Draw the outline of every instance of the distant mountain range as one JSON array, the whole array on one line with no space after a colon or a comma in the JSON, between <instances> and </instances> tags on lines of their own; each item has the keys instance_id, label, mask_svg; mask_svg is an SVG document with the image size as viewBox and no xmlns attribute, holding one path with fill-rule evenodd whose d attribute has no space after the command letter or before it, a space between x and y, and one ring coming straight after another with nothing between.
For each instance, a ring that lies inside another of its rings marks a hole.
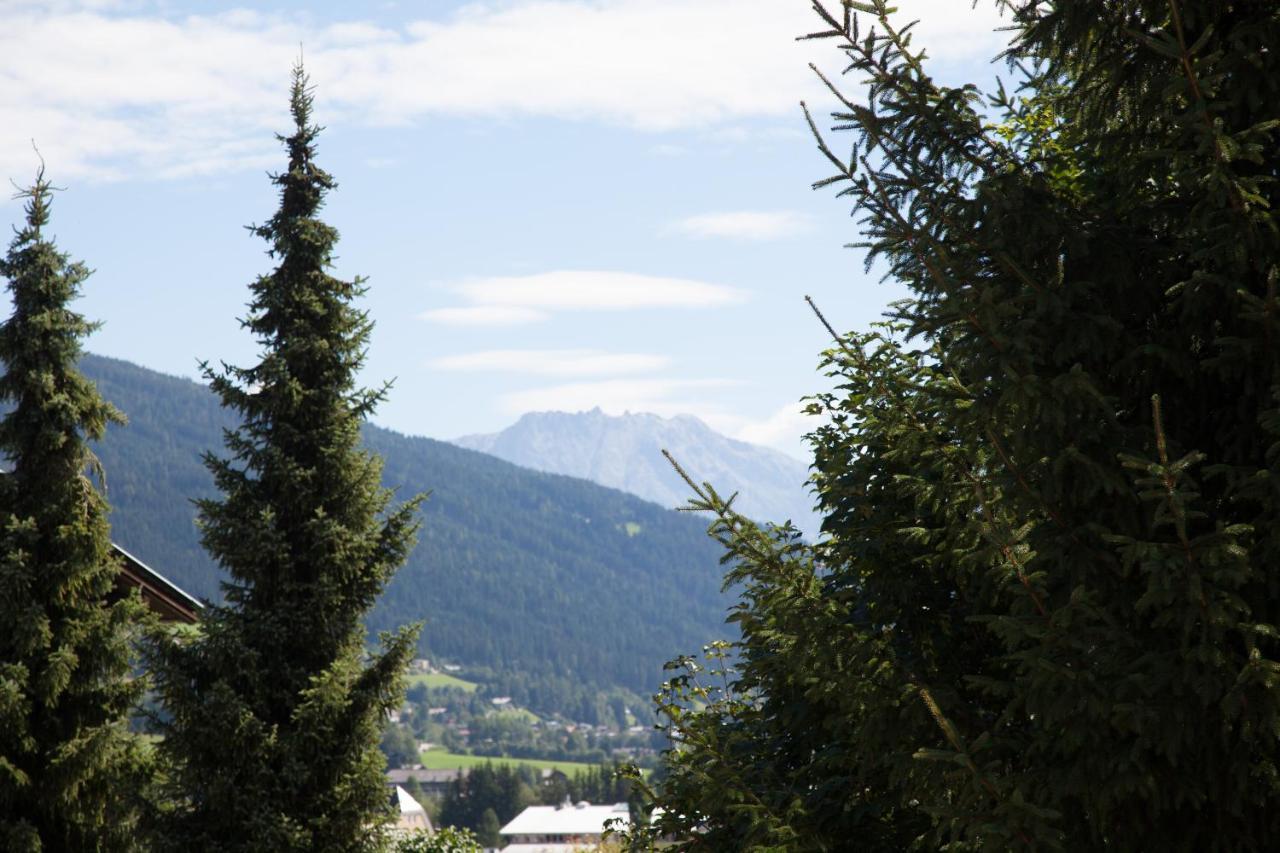
<instances>
[{"instance_id":1,"label":"distant mountain range","mask_svg":"<svg viewBox=\"0 0 1280 853\"><path fill-rule=\"evenodd\" d=\"M384 481L403 497L429 490L419 543L367 621L373 631L423 619L423 652L493 675L491 683L528 707L565 711L587 721L599 688L618 687L642 694L658 686L664 661L734 633L723 621L729 601L721 592L720 547L706 536L706 520L683 515L595 483L528 470L490 456L446 443L370 427L364 433L366 445L385 457ZM222 429L233 421L206 387L115 360L86 355L81 365L107 398L129 416L129 425L110 428L98 451L106 473L114 539L190 593L218 599L221 573L200 547L192 498L214 495L211 478L199 460L202 451L222 452Z\"/></svg>"},{"instance_id":2,"label":"distant mountain range","mask_svg":"<svg viewBox=\"0 0 1280 853\"><path fill-rule=\"evenodd\" d=\"M631 493L667 507L685 506L691 491L660 453L665 447L697 482L710 482L723 496L739 492L735 507L753 520L780 522L790 520L811 538L816 535L819 523L806 484L808 473L806 464L775 450L728 438L689 414L666 418L651 414L606 415L599 408L579 413L551 412L528 413L502 432L456 438L456 445L491 454L528 468L582 478Z\"/></svg>"}]
</instances>

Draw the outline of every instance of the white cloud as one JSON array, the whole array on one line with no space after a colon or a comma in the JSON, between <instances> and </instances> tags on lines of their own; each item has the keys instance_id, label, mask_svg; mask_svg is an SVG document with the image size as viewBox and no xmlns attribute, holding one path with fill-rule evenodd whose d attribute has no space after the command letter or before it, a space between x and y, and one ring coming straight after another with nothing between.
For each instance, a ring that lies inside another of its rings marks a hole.
<instances>
[{"instance_id":1,"label":"white cloud","mask_svg":"<svg viewBox=\"0 0 1280 853\"><path fill-rule=\"evenodd\" d=\"M5 3L5 26L0 29L0 87L0 170L19 177L35 168L27 140L36 137L58 176L178 175L257 166L277 149L269 131L283 128L287 69L304 43L307 64L319 86L321 120L393 125L436 114L506 118L525 115L600 122L647 130L676 130L795 115L797 99L815 90L806 62L830 57L830 68L840 64L828 43L794 42L794 36L813 30L817 21L803 0L513 0L469 5L451 14L393 29L358 19L317 24L313 14L289 17L240 9L207 16L176 16L154 2ZM990 32L998 19L987 3L974 10L963 0L903 0L904 15L922 18L916 42L932 46L934 55L951 60L991 56L1003 40Z\"/></svg>"},{"instance_id":2,"label":"white cloud","mask_svg":"<svg viewBox=\"0 0 1280 853\"><path fill-rule=\"evenodd\" d=\"M450 307L429 310L422 313L419 318L441 325L460 326L507 326L528 324L546 319L548 315L544 312L517 306L491 305L478 305L474 306Z\"/></svg>"},{"instance_id":3,"label":"white cloud","mask_svg":"<svg viewBox=\"0 0 1280 853\"><path fill-rule=\"evenodd\" d=\"M732 435L742 441L773 447L801 459L808 458L809 452L803 441L804 435L817 429L824 420L820 418L805 414L801 403L796 402L784 405L768 416L760 420L739 423L733 428Z\"/></svg>"},{"instance_id":4,"label":"white cloud","mask_svg":"<svg viewBox=\"0 0 1280 853\"><path fill-rule=\"evenodd\" d=\"M419 315L428 321L457 325L508 325L538 321L555 311L614 311L651 308L689 308L718 306L742 301L746 294L734 288L695 280L652 276L614 271L562 270L523 276L482 278L463 282L453 288L471 305L435 309Z\"/></svg>"},{"instance_id":5,"label":"white cloud","mask_svg":"<svg viewBox=\"0 0 1280 853\"><path fill-rule=\"evenodd\" d=\"M793 211L728 211L702 214L685 218L673 223L672 229L680 233L699 238L726 238L757 241L775 240L801 233L811 225L805 214Z\"/></svg>"},{"instance_id":6,"label":"white cloud","mask_svg":"<svg viewBox=\"0 0 1280 853\"><path fill-rule=\"evenodd\" d=\"M457 371L477 371L569 377L614 375L647 372L664 368L671 364L667 356L641 353L614 353L591 349L551 350L527 350L492 350L441 357L430 362L430 366L440 370Z\"/></svg>"},{"instance_id":7,"label":"white cloud","mask_svg":"<svg viewBox=\"0 0 1280 853\"><path fill-rule=\"evenodd\" d=\"M687 413L698 415L709 423L724 415L723 411L707 401L706 391L741 384L737 381L719 378L689 379L644 378L572 383L523 390L505 395L500 399L500 407L506 414L521 414L532 411L584 411L597 407L610 414L621 414L625 412L650 412L667 417Z\"/></svg>"},{"instance_id":8,"label":"white cloud","mask_svg":"<svg viewBox=\"0 0 1280 853\"><path fill-rule=\"evenodd\" d=\"M514 277L496 277L473 280L460 285L459 290L471 300L482 304L515 305L534 308L571 310L619 310L654 307L699 307L721 305L742 300L742 293L732 288L694 280L611 271L566 270Z\"/></svg>"}]
</instances>

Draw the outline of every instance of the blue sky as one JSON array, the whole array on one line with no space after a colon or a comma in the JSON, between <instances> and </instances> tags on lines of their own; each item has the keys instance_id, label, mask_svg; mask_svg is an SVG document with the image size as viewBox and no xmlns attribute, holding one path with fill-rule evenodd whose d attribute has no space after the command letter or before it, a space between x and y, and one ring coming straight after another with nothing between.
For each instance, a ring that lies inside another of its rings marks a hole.
<instances>
[{"instance_id":1,"label":"blue sky","mask_svg":"<svg viewBox=\"0 0 1280 853\"><path fill-rule=\"evenodd\" d=\"M271 269L262 244L243 227L271 216L276 200L264 173L284 162L273 132L288 130L287 75L301 45L316 91L320 161L340 182L323 215L342 232L336 273L369 276L366 306L376 323L364 380L396 382L374 421L406 433L445 438L500 429L528 410L692 412L727 434L802 455L799 399L824 387L814 367L827 341L801 299L811 293L838 328L865 328L901 290L864 271L847 203L809 185L827 173L804 128L797 102L806 98L820 116L831 109L806 64L838 74L841 58L827 42L794 42L795 36L818 28L808 0L528 0L365 3L0 0L0 172L18 183L29 182L37 165L34 139L59 186L52 226L62 248L95 268L78 308L105 326L89 340L89 350L192 378L199 360L250 363L256 346L238 325L251 279ZM963 0L903 0L943 78L984 82L999 70L988 62L1001 45L994 11ZM18 221L19 203L2 201L3 221Z\"/></svg>"}]
</instances>

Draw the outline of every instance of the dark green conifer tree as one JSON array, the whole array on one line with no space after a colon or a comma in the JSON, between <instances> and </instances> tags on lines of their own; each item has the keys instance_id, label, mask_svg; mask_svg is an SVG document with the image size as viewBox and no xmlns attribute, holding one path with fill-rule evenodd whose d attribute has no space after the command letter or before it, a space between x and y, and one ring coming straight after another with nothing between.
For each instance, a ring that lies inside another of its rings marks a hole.
<instances>
[{"instance_id":1,"label":"dark green conifer tree","mask_svg":"<svg viewBox=\"0 0 1280 853\"><path fill-rule=\"evenodd\" d=\"M77 369L82 341L95 327L69 307L89 273L85 265L69 261L47 233L52 189L41 169L33 186L23 192L26 218L0 265L12 298L13 314L0 328L0 355L5 371L0 380L0 403L11 407L0 422L0 452L11 471L0 479L0 849L8 851L115 851L135 848L140 798L148 783L151 763L146 745L128 729L128 714L140 698L143 682L131 677L132 642L144 609L136 596L108 604L119 567L111 551L105 498L92 478L97 464L88 442L102 438L107 425L123 418Z\"/></svg>"},{"instance_id":2,"label":"dark green conifer tree","mask_svg":"<svg viewBox=\"0 0 1280 853\"><path fill-rule=\"evenodd\" d=\"M659 708L677 741L658 792L659 828L713 849L1266 850L1280 837L1280 311L1280 4L1154 0L1003 3L1013 27L1008 55L1026 85L1013 95L941 86L884 1L818 3L822 38L838 44L861 91L832 86L838 126L857 133L851 157L840 156L812 124L833 185L854 201L870 255L913 291L877 332L837 337L824 363L839 388L812 401L830 420L811 437L826 540L815 547L757 528L704 488L696 506L713 511L742 595L734 616L744 636L736 655L711 654L723 680L689 657L676 663Z\"/></svg>"},{"instance_id":3,"label":"dark green conifer tree","mask_svg":"<svg viewBox=\"0 0 1280 853\"><path fill-rule=\"evenodd\" d=\"M478 840L487 848L495 848L499 846L502 840L500 835L501 825L496 812L493 808L486 808L481 817L476 833Z\"/></svg>"},{"instance_id":4,"label":"dark green conifer tree","mask_svg":"<svg viewBox=\"0 0 1280 853\"><path fill-rule=\"evenodd\" d=\"M361 280L342 281L329 274L337 232L316 217L334 180L314 163L317 128L311 123L312 95L300 65L294 72L290 103L296 129L287 139L288 169L272 178L280 191L280 210L255 232L268 242L277 268L250 285L253 297L245 324L262 343L262 358L254 367L205 372L224 404L241 414L242 425L225 436L229 456L205 458L223 498L199 502L204 546L229 573L224 604L207 610L199 636L187 643L158 642L153 653L158 686L171 720L164 728L164 752L172 761L173 810L162 821L166 850L351 851L381 849L380 825L387 815L378 740L387 712L403 698L403 672L415 645L416 628L383 637L383 651L369 657L361 620L412 546L417 499L387 513L390 494L380 484L381 460L360 448L360 425L386 391L362 390L355 385L372 323L351 303L365 291Z\"/></svg>"}]
</instances>

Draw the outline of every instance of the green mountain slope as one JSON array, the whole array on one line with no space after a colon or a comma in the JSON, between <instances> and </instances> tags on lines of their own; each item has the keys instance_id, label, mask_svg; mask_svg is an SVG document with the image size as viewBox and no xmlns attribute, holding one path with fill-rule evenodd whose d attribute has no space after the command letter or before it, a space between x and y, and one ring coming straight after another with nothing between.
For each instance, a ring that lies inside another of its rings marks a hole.
<instances>
[{"instance_id":1,"label":"green mountain slope","mask_svg":"<svg viewBox=\"0 0 1280 853\"><path fill-rule=\"evenodd\" d=\"M419 544L369 619L369 628L380 631L408 621L424 620L423 645L425 653L495 672L499 683L517 687L529 705L555 704L538 700L539 684L553 683L647 691L660 683L662 661L726 634L718 546L705 536L705 522L586 481L527 470L487 455L445 443L369 427L365 443L386 458L384 481L404 495L430 490ZM112 429L99 448L112 504L113 539L195 595L216 598L220 573L200 548L191 498L213 494L211 481L198 457L204 450L222 451L221 430L231 422L208 389L189 381L165 376L121 361L86 355L82 366L106 397L129 416L129 426Z\"/></svg>"}]
</instances>

